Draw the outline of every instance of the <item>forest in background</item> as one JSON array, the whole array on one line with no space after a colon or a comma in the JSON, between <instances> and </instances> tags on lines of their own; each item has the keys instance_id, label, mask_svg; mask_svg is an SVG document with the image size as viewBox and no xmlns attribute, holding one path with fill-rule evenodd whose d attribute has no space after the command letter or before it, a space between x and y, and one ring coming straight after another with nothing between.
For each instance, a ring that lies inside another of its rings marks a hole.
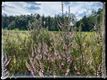
<instances>
[{"instance_id":1,"label":"forest in background","mask_svg":"<svg viewBox=\"0 0 107 80\"><path fill-rule=\"evenodd\" d=\"M24 30L28 30L28 28L29 26L34 27L37 22L38 24L37 20L40 20L41 22L40 21L42 28L46 28L50 31L56 31L60 30L60 28L58 24L59 19L62 23L65 17L66 21L67 20L69 19L69 15L68 17L67 14L64 14L64 18L63 19L60 15L56 15L55 17L46 16L48 17L42 16L41 16L38 14L30 14L32 15L28 15L12 16L2 16L2 27L3 29L7 29L11 30L14 29ZM94 29L92 28L96 28L97 25L97 27L100 26L95 23L99 23L100 25L101 17L102 9L100 9L96 12L97 11L93 10L91 15L87 17L85 15L82 19L81 18L78 22L75 15L73 14L68 14L70 15L70 21L67 23L71 23L69 22L71 21L73 25L71 25L71 27L75 27L78 28L81 23L82 31L90 31Z\"/></svg>"}]
</instances>

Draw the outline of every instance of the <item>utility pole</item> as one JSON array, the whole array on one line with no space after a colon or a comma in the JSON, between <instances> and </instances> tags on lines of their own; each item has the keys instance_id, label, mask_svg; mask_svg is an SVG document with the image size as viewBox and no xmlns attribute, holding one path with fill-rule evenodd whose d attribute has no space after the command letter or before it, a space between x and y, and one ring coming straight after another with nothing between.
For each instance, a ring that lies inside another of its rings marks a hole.
<instances>
[{"instance_id":1,"label":"utility pole","mask_svg":"<svg viewBox=\"0 0 107 80\"><path fill-rule=\"evenodd\" d=\"M69 16L70 14L70 5L68 8L69 10L68 9L69 12Z\"/></svg>"},{"instance_id":2,"label":"utility pole","mask_svg":"<svg viewBox=\"0 0 107 80\"><path fill-rule=\"evenodd\" d=\"M62 14L63 17L63 2L61 2Z\"/></svg>"}]
</instances>

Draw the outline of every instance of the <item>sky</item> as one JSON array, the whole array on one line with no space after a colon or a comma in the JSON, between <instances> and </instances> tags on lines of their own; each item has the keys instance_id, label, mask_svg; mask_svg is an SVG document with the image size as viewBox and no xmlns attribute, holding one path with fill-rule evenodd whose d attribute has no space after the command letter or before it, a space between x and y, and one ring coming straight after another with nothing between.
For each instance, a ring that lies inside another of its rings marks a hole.
<instances>
[{"instance_id":1,"label":"sky","mask_svg":"<svg viewBox=\"0 0 107 80\"><path fill-rule=\"evenodd\" d=\"M28 15L38 13L41 15L48 16L52 16L52 17L56 15L61 14L61 2L2 2L2 15L6 14L7 15L15 15L13 16L18 15L25 15L30 14ZM84 15L88 15L87 16L91 14L92 10L93 10L97 11L98 9L103 7L103 6L102 2L64 2L64 12L65 14L67 10L68 12L68 8L70 5L70 12L74 14L75 14L75 15L78 20L81 19Z\"/></svg>"}]
</instances>

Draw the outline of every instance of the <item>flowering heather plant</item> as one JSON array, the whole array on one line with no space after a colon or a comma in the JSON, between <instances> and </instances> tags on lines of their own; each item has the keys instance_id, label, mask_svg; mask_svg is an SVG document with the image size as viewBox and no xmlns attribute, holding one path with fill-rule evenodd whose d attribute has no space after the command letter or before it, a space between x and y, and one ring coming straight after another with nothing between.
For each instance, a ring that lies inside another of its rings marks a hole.
<instances>
[{"instance_id":1,"label":"flowering heather plant","mask_svg":"<svg viewBox=\"0 0 107 80\"><path fill-rule=\"evenodd\" d=\"M11 58L8 58L6 54L7 53L3 53L3 54L2 67L2 78L5 78L9 77L9 73L8 66L11 60Z\"/></svg>"}]
</instances>

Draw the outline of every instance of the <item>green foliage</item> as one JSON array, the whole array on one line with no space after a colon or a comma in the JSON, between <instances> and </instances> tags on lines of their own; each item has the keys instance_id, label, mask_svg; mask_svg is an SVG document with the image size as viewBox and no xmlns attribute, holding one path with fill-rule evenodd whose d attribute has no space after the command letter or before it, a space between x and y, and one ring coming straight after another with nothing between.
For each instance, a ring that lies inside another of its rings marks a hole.
<instances>
[{"instance_id":1,"label":"green foliage","mask_svg":"<svg viewBox=\"0 0 107 80\"><path fill-rule=\"evenodd\" d=\"M92 11L92 14L91 15L87 17L88 16L84 16L82 19L75 23L77 24L75 26L79 27L81 23L82 25L82 31L89 31L100 30L98 29L102 22L102 10L104 9L100 9L96 12L97 11Z\"/></svg>"},{"instance_id":2,"label":"green foliage","mask_svg":"<svg viewBox=\"0 0 107 80\"><path fill-rule=\"evenodd\" d=\"M18 72L22 72L26 71L26 68L24 62L25 64L25 60L27 60L28 55L27 57L28 54L27 49L28 51L27 47L29 46L26 47L25 45L28 45L25 43L28 43L27 38L25 41L26 36L25 39L23 35L25 34L20 34L19 36L19 32L17 35L17 31L20 32L17 30L15 31L5 31L5 33L3 32L5 35L3 37L3 43L4 41L3 48L3 52L7 54L8 57L11 57L11 61L9 65L9 69L10 75L14 75L13 74ZM27 33L26 35L28 36ZM13 33L15 34L12 34Z\"/></svg>"},{"instance_id":3,"label":"green foliage","mask_svg":"<svg viewBox=\"0 0 107 80\"><path fill-rule=\"evenodd\" d=\"M37 30L35 28L34 32L33 30L26 32L17 31L5 31L3 39L4 39L4 52L6 52L8 57L9 55L12 59L9 65L9 72L13 75L16 73L24 73L28 72L27 68L25 64L28 59L29 62L29 55L31 56L33 52L37 57L37 53L38 55L40 54L44 56L43 60L40 58L40 62L37 64L38 63L32 62L39 66L38 67L37 70L40 70L38 69L40 65L38 64L43 63L41 64L44 65L44 74L46 71L46 75L65 75L66 72L63 72L62 68L58 68L62 65L60 64L64 64L65 68L63 69L66 70L70 69L70 73L69 71L68 75L77 75L79 72L81 76L82 75L95 75L96 73L96 65L98 69L100 65L102 60L101 55L102 49L101 44L102 46L101 41L99 45L98 42L100 40L100 36L96 34L98 33L92 32L75 32L74 39L73 37L69 38L73 35L63 32L50 32L47 30L43 29ZM66 61L68 57L66 56L71 56L71 61L73 58L73 62L71 66L71 67L68 68L69 63L67 62ZM65 45L71 45L68 47L70 48L66 48L67 46ZM37 58L33 58L37 61L39 61ZM40 49L41 53L38 53L38 52ZM83 55L83 59L81 57L81 55ZM83 60L81 64L81 58ZM7 32L9 33L7 35L6 32ZM66 43L66 41L69 43L67 44ZM65 37L63 35L67 35ZM45 58L46 56L47 54L47 58ZM52 56L52 58L50 57L48 56ZM61 57L61 59L57 57ZM82 65L82 69L81 71L81 67ZM21 33L19 34L18 32L19 32ZM68 39L68 42L67 40L65 39ZM57 56L56 56L57 53L58 56ZM14 33L13 35L11 34ZM33 45L32 43L33 40ZM71 44L72 42L72 45L69 44ZM67 37L68 35L69 37ZM33 47L33 51L32 49ZM69 53L70 51L70 55ZM49 59L48 61L48 57ZM50 59L54 59L52 60ZM39 75L38 73L37 75ZM28 33L30 34L27 34Z\"/></svg>"}]
</instances>

